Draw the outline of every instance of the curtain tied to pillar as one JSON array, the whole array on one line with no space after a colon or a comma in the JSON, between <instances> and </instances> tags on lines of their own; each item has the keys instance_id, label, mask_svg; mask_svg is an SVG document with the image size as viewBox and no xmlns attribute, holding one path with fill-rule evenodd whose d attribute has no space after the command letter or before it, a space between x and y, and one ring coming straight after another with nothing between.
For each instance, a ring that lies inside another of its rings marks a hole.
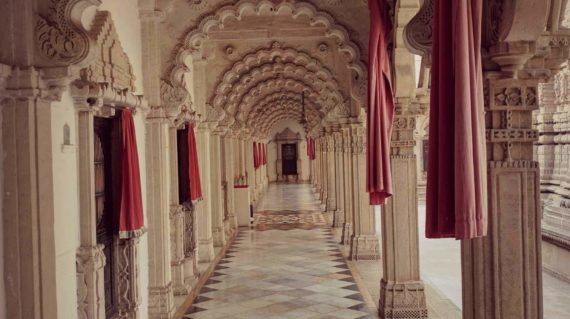
<instances>
[{"instance_id":1,"label":"curtain tied to pillar","mask_svg":"<svg viewBox=\"0 0 570 319\"><path fill-rule=\"evenodd\" d=\"M436 0L434 4L433 35L433 44L429 133L428 173L426 195L426 237L431 238L454 237L458 239L466 239L485 236L487 232L487 185L483 82L482 77L481 41L482 0Z\"/></svg>"},{"instance_id":2,"label":"curtain tied to pillar","mask_svg":"<svg viewBox=\"0 0 570 319\"><path fill-rule=\"evenodd\" d=\"M367 191L370 197L370 205L384 204L386 199L392 195L392 187L390 157L390 145L394 114L394 104L391 80L390 59L388 51L388 44L391 32L391 24L388 5L386 0L368 0L370 19L368 82L367 143Z\"/></svg>"},{"instance_id":3,"label":"curtain tied to pillar","mask_svg":"<svg viewBox=\"0 0 570 319\"><path fill-rule=\"evenodd\" d=\"M142 197L141 183L138 153L136 138L136 132L132 114L130 110L123 110L121 113L121 132L122 138L121 169L121 195L119 217L119 237L124 239L137 237L144 233L144 223Z\"/></svg>"}]
</instances>

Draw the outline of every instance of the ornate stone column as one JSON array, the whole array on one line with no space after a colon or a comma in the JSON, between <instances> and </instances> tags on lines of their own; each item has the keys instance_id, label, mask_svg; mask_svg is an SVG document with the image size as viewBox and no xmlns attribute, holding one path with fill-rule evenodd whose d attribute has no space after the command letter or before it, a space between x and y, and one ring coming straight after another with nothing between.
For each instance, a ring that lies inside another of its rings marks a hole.
<instances>
[{"instance_id":1,"label":"ornate stone column","mask_svg":"<svg viewBox=\"0 0 570 319\"><path fill-rule=\"evenodd\" d=\"M366 143L366 128L361 124L351 124L352 144L352 179L353 203L354 207L353 216L354 221L353 228L354 232L351 239L350 257L354 260L374 260L379 258L380 254L378 237L376 237L374 207L369 205L369 197L366 191L366 153L365 149Z\"/></svg>"},{"instance_id":2,"label":"ornate stone column","mask_svg":"<svg viewBox=\"0 0 570 319\"><path fill-rule=\"evenodd\" d=\"M203 199L195 205L196 226L198 259L199 262L209 262L213 260L214 254L212 231L212 219L210 203L211 187L210 170L211 161L209 145L210 145L210 133L204 125L200 124L197 129L197 147L202 193Z\"/></svg>"},{"instance_id":3,"label":"ornate stone column","mask_svg":"<svg viewBox=\"0 0 570 319\"><path fill-rule=\"evenodd\" d=\"M117 286L119 318L130 319L138 319L142 316L140 307L141 301L140 288L139 249L139 238L131 238L119 240L118 250L117 269L118 273L116 282Z\"/></svg>"},{"instance_id":4,"label":"ornate stone column","mask_svg":"<svg viewBox=\"0 0 570 319\"><path fill-rule=\"evenodd\" d=\"M337 208L336 187L336 169L335 146L335 141L333 135L333 128L327 128L326 145L327 159L326 163L327 181L327 202L326 209L329 220L332 226L334 222L334 214Z\"/></svg>"},{"instance_id":5,"label":"ornate stone column","mask_svg":"<svg viewBox=\"0 0 570 319\"><path fill-rule=\"evenodd\" d=\"M320 164L321 190L321 194L320 199L325 211L327 210L328 194L328 171L327 167L328 147L325 132L323 128L323 133L319 139L319 143L321 152L320 160Z\"/></svg>"},{"instance_id":6,"label":"ornate stone column","mask_svg":"<svg viewBox=\"0 0 570 319\"><path fill-rule=\"evenodd\" d=\"M221 247L225 245L226 241L223 219L223 203L221 167L221 148L221 141L220 137L217 133L213 133L210 138L210 146L209 146L211 161L210 169L211 191L211 199L212 225L212 229L214 244L217 247Z\"/></svg>"},{"instance_id":7,"label":"ornate stone column","mask_svg":"<svg viewBox=\"0 0 570 319\"><path fill-rule=\"evenodd\" d=\"M383 208L382 221L383 277L381 281L381 287L379 312L381 318L400 318L404 317L423 318L428 317L424 286L420 278L417 208L417 180L416 157L414 153L415 140L413 134L416 123L415 117L408 113L401 114L402 105L397 105L397 112L394 123L391 146L391 156L394 193Z\"/></svg>"},{"instance_id":8,"label":"ornate stone column","mask_svg":"<svg viewBox=\"0 0 570 319\"><path fill-rule=\"evenodd\" d=\"M149 257L149 318L171 318L175 310L171 278L170 230L169 187L168 183L169 169L169 129L167 119L162 116L149 116L146 123L146 138L147 206Z\"/></svg>"},{"instance_id":9,"label":"ornate stone column","mask_svg":"<svg viewBox=\"0 0 570 319\"><path fill-rule=\"evenodd\" d=\"M170 184L169 194L170 200L170 237L171 259L171 276L174 295L185 295L189 293L191 289L191 285L194 281L196 277L195 269L197 261L195 255L194 230L192 212L185 208L180 203L179 192L178 169L177 127L173 124L169 129L169 152ZM187 232L186 224L187 215L190 219L191 230Z\"/></svg>"},{"instance_id":10,"label":"ornate stone column","mask_svg":"<svg viewBox=\"0 0 570 319\"><path fill-rule=\"evenodd\" d=\"M340 128L335 128L332 138L334 143L335 173L336 207L334 214L333 227L338 228L343 228L345 221L345 206L344 202L345 194L345 177L344 162L343 139L343 134Z\"/></svg>"},{"instance_id":11,"label":"ornate stone column","mask_svg":"<svg viewBox=\"0 0 570 319\"><path fill-rule=\"evenodd\" d=\"M236 225L230 221L235 218L234 215L234 202L233 181L234 171L233 167L234 155L231 140L226 133L222 139L222 144L224 157L223 166L224 172L223 177L226 179L222 180L223 189L225 196L224 200L225 206L224 227L226 234L226 238L230 238L233 234L235 230L234 225Z\"/></svg>"},{"instance_id":12,"label":"ornate stone column","mask_svg":"<svg viewBox=\"0 0 570 319\"><path fill-rule=\"evenodd\" d=\"M343 125L341 130L342 138L342 144L343 152L342 154L344 163L343 167L344 179L344 219L342 237L340 242L344 245L350 245L353 229L354 209L353 198L354 192L353 188L352 151L352 138L350 125Z\"/></svg>"},{"instance_id":13,"label":"ornate stone column","mask_svg":"<svg viewBox=\"0 0 570 319\"><path fill-rule=\"evenodd\" d=\"M492 59L500 64L509 63L508 69L504 72L487 72L485 82L488 94L486 102L488 167L489 229L487 237L479 239L462 241L463 291L464 296L463 312L464 318L542 318L541 216L538 163L533 160L533 144L538 138L538 132L532 128L532 111L538 108L537 97L538 78L517 79L513 77L512 69L522 68L527 59L534 54L534 47L528 43L502 43L491 50Z\"/></svg>"},{"instance_id":14,"label":"ornate stone column","mask_svg":"<svg viewBox=\"0 0 570 319\"><path fill-rule=\"evenodd\" d=\"M77 112L78 142L78 158L80 221L81 226L80 239L81 246L77 250L77 283L86 283L78 286L78 319L105 319L105 313L104 276L103 272L106 261L103 250L103 245L97 244L96 235L96 223L95 194L94 185L95 181L94 162L94 115L95 109L90 107L85 96L74 96L74 102Z\"/></svg>"}]
</instances>

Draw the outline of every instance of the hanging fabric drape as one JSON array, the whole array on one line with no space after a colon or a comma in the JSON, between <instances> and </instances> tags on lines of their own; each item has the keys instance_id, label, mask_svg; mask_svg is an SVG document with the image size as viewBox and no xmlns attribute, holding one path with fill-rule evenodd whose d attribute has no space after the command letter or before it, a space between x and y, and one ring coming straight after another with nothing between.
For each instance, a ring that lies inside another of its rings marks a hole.
<instances>
[{"instance_id":1,"label":"hanging fabric drape","mask_svg":"<svg viewBox=\"0 0 570 319\"><path fill-rule=\"evenodd\" d=\"M315 160L315 142L313 138L309 137L307 143L307 153L309 160Z\"/></svg>"},{"instance_id":2,"label":"hanging fabric drape","mask_svg":"<svg viewBox=\"0 0 570 319\"><path fill-rule=\"evenodd\" d=\"M263 164L266 165L267 165L267 144L263 143L265 144L261 144L263 145Z\"/></svg>"},{"instance_id":3,"label":"hanging fabric drape","mask_svg":"<svg viewBox=\"0 0 570 319\"><path fill-rule=\"evenodd\" d=\"M263 166L263 152L262 143L258 143L257 146L258 144L258 153L259 159L258 163L259 167Z\"/></svg>"},{"instance_id":4,"label":"hanging fabric drape","mask_svg":"<svg viewBox=\"0 0 570 319\"><path fill-rule=\"evenodd\" d=\"M121 128L122 142L121 165L121 193L119 219L119 234L120 238L132 238L140 236L144 231L144 223L142 197L141 183L138 153L136 138L136 132L132 114L130 110L123 110L121 113Z\"/></svg>"},{"instance_id":5,"label":"hanging fabric drape","mask_svg":"<svg viewBox=\"0 0 570 319\"><path fill-rule=\"evenodd\" d=\"M436 0L434 4L432 68L427 189L426 194L426 237L431 238L454 237L458 239L476 238L487 234L486 151L481 52L481 34L482 0Z\"/></svg>"},{"instance_id":6,"label":"hanging fabric drape","mask_svg":"<svg viewBox=\"0 0 570 319\"><path fill-rule=\"evenodd\" d=\"M386 0L370 0L369 3L370 20L368 80L369 84L368 90L367 135L367 191L370 197L370 205L384 204L385 200L392 195L392 187L390 157L390 145L394 112L394 104L391 80L390 58L388 52L388 43L391 32L391 25L389 13L389 7Z\"/></svg>"},{"instance_id":7,"label":"hanging fabric drape","mask_svg":"<svg viewBox=\"0 0 570 319\"><path fill-rule=\"evenodd\" d=\"M254 169L257 169L259 166L259 160L257 144L256 142L253 142L253 157Z\"/></svg>"},{"instance_id":8,"label":"hanging fabric drape","mask_svg":"<svg viewBox=\"0 0 570 319\"><path fill-rule=\"evenodd\" d=\"M194 124L188 124L187 130L188 132L189 173L190 193L190 198L192 202L198 201L202 199L201 181L200 178L199 166L194 128Z\"/></svg>"}]
</instances>

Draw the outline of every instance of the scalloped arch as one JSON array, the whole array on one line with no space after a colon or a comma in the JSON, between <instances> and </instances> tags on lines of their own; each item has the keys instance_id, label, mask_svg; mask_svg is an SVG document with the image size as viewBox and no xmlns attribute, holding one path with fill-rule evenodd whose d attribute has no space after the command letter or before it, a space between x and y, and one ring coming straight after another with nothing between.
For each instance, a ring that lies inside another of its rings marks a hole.
<instances>
[{"instance_id":1,"label":"scalloped arch","mask_svg":"<svg viewBox=\"0 0 570 319\"><path fill-rule=\"evenodd\" d=\"M347 67L355 73L352 83L351 96L359 101L365 100L362 88L367 76L366 69L361 60L361 54L358 45L350 39L348 31L342 26L336 23L334 18L327 13L320 11L312 4L294 1L276 4L268 0L255 1L251 0L242 0L235 4L222 7L216 13L204 17L196 28L188 32L177 49L172 68L167 76L174 85L184 87L183 78L188 69L185 60L194 53L201 50L203 41L207 38L209 33L214 27L223 29L225 22L229 19L236 19L241 20L247 18L247 15L266 16L289 16L293 19L303 16L309 17L311 26L320 26L324 28L326 37L334 40L340 53L348 59Z\"/></svg>"}]
</instances>

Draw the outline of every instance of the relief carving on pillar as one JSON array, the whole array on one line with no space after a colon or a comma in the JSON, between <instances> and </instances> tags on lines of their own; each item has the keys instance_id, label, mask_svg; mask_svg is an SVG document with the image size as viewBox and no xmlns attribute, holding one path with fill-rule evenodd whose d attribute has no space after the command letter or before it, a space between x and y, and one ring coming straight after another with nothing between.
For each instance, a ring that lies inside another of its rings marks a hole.
<instances>
[{"instance_id":1,"label":"relief carving on pillar","mask_svg":"<svg viewBox=\"0 0 570 319\"><path fill-rule=\"evenodd\" d=\"M425 289L423 283L419 282L399 283L389 283L383 280L381 281L380 300L381 304L379 308L381 309L380 318L428 318L428 313L425 295Z\"/></svg>"},{"instance_id":2,"label":"relief carving on pillar","mask_svg":"<svg viewBox=\"0 0 570 319\"><path fill-rule=\"evenodd\" d=\"M187 258L193 258L195 254L196 246L195 230L194 226L195 220L194 222L195 207L188 203L183 204L184 224L184 256Z\"/></svg>"},{"instance_id":3,"label":"relief carving on pillar","mask_svg":"<svg viewBox=\"0 0 570 319\"><path fill-rule=\"evenodd\" d=\"M121 239L118 246L117 273L117 286L119 318L122 319L134 319L138 318L139 314L141 300L139 282L140 284L139 263L139 238L132 238L130 239Z\"/></svg>"},{"instance_id":4,"label":"relief carving on pillar","mask_svg":"<svg viewBox=\"0 0 570 319\"><path fill-rule=\"evenodd\" d=\"M77 297L78 303L77 307L79 319L98 319L105 315L105 299L103 285L104 287L104 275L103 273L106 260L103 250L103 245L96 245L98 246L88 247L82 246L78 248L76 256L77 286Z\"/></svg>"}]
</instances>

